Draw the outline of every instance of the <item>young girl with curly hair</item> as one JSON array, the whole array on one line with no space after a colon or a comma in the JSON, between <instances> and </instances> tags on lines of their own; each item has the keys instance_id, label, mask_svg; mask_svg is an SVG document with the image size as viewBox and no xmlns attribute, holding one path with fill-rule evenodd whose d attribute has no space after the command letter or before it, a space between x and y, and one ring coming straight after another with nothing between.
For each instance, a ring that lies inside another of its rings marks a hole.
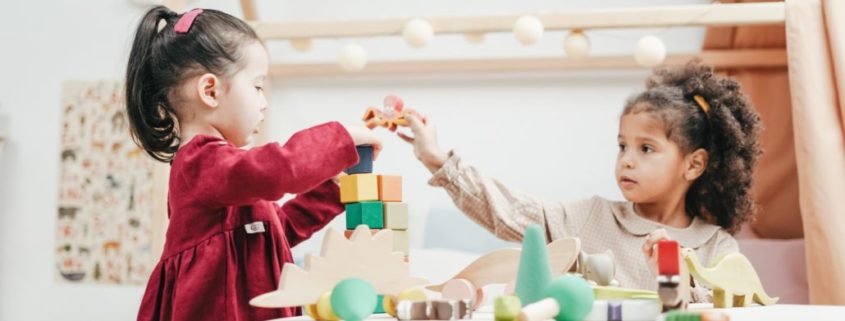
<instances>
[{"instance_id":1,"label":"young girl with curly hair","mask_svg":"<svg viewBox=\"0 0 845 321\"><path fill-rule=\"evenodd\" d=\"M681 246L694 249L700 260L707 264L722 254L739 251L732 234L753 215L755 209L750 193L753 169L760 150L757 140L761 120L741 91L737 81L714 74L710 66L694 61L682 66L657 70L646 82L646 89L628 100L621 114L618 136L619 149L615 173L618 185L627 201L613 201L598 197L570 202L551 201L510 188L462 161L454 151L446 153L439 148L433 123L410 118L413 137L401 134L402 138L413 145L416 157L434 174L429 184L445 189L459 208L470 218L502 239L519 242L527 225L541 224L551 240L567 237L580 237L584 252L594 253L612 249L616 260L616 278L623 287L653 290L657 288L654 247L659 239L676 239ZM707 301L706 291L693 291L693 301Z\"/></svg>"}]
</instances>

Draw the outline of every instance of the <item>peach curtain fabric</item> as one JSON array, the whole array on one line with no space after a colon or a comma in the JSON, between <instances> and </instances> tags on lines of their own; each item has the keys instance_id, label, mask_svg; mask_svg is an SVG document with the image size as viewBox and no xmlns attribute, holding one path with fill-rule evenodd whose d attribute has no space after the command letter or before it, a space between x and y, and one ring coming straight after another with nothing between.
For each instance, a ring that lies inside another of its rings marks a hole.
<instances>
[{"instance_id":1,"label":"peach curtain fabric","mask_svg":"<svg viewBox=\"0 0 845 321\"><path fill-rule=\"evenodd\" d=\"M845 131L843 124L845 117L845 107L842 100L845 96L845 0L786 0L786 36L796 161L798 171L799 195L805 241L808 279L810 287L810 303L815 304L845 304Z\"/></svg>"},{"instance_id":2,"label":"peach curtain fabric","mask_svg":"<svg viewBox=\"0 0 845 321\"><path fill-rule=\"evenodd\" d=\"M762 118L764 129L761 133L760 142L764 152L759 161L754 177L755 184L752 192L758 207L756 219L745 227L739 237L753 236L763 238L784 239L803 238L803 231L799 205L798 178L794 146L788 71L786 67L777 68L734 68L717 71L731 76L738 80ZM703 46L703 50L758 49L785 49L786 45L784 25L763 25L765 26L713 27L707 29ZM724 1L734 3L760 2L762 1L734 1Z\"/></svg>"}]
</instances>

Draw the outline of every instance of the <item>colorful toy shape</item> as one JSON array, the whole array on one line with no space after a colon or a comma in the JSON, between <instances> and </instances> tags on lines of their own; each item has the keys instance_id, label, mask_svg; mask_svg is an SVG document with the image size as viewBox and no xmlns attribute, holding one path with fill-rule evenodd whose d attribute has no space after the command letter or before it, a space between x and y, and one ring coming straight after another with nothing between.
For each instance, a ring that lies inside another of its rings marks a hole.
<instances>
[{"instance_id":1,"label":"colorful toy shape","mask_svg":"<svg viewBox=\"0 0 845 321\"><path fill-rule=\"evenodd\" d=\"M360 145L355 147L359 156L359 162L351 167L343 171L349 174L365 174L373 172L374 156L374 149L372 145Z\"/></svg>"},{"instance_id":2,"label":"colorful toy shape","mask_svg":"<svg viewBox=\"0 0 845 321\"><path fill-rule=\"evenodd\" d=\"M425 123L426 119L413 109L405 109L403 100L397 96L393 95L389 95L384 98L383 108L382 110L372 107L368 107L362 119L366 122L366 126L371 129L379 126L384 127L392 131L396 131L399 126L410 126L406 116L413 115L419 118Z\"/></svg>"},{"instance_id":3,"label":"colorful toy shape","mask_svg":"<svg viewBox=\"0 0 845 321\"><path fill-rule=\"evenodd\" d=\"M397 175L378 175L378 190L379 200L385 202L402 202L402 177Z\"/></svg>"},{"instance_id":4,"label":"colorful toy shape","mask_svg":"<svg viewBox=\"0 0 845 321\"><path fill-rule=\"evenodd\" d=\"M416 301L401 301L397 307L397 319L401 321L420 320L457 320L472 319L472 311L471 302L463 300L442 300Z\"/></svg>"},{"instance_id":5,"label":"colorful toy shape","mask_svg":"<svg viewBox=\"0 0 845 321\"><path fill-rule=\"evenodd\" d=\"M515 292L523 304L528 305L536 302L542 299L544 289L552 279L548 254L546 248L546 239L542 228L538 225L530 225L525 231L523 237L523 243L516 283Z\"/></svg>"},{"instance_id":6,"label":"colorful toy shape","mask_svg":"<svg viewBox=\"0 0 845 321\"><path fill-rule=\"evenodd\" d=\"M429 299L423 290L415 288L412 288L401 291L397 296L385 296L383 301L383 308L386 313L394 317L397 317L396 305L400 302L407 301L425 301Z\"/></svg>"},{"instance_id":7,"label":"colorful toy shape","mask_svg":"<svg viewBox=\"0 0 845 321\"><path fill-rule=\"evenodd\" d=\"M597 300L594 302L592 311L582 321L631 321L658 320L662 310L662 304L657 300L628 299L626 300Z\"/></svg>"},{"instance_id":8,"label":"colorful toy shape","mask_svg":"<svg viewBox=\"0 0 845 321\"><path fill-rule=\"evenodd\" d=\"M721 256L709 267L702 266L693 250L685 247L681 252L691 274L697 281L713 290L714 307L718 308L737 307L745 307L750 306L752 301L762 305L772 305L778 301L778 297L772 298L767 295L755 270L746 257L739 253L732 253Z\"/></svg>"},{"instance_id":9,"label":"colorful toy shape","mask_svg":"<svg viewBox=\"0 0 845 321\"><path fill-rule=\"evenodd\" d=\"M688 301L688 287L681 283L685 279L688 283L688 278L683 278L679 243L674 240L658 240L656 251L658 274L656 278L658 285L658 295L663 305L664 310L681 309L685 308Z\"/></svg>"},{"instance_id":10,"label":"colorful toy shape","mask_svg":"<svg viewBox=\"0 0 845 321\"><path fill-rule=\"evenodd\" d=\"M675 310L667 313L663 319L665 321L730 321L730 316L724 313L716 311L691 312L685 311Z\"/></svg>"},{"instance_id":11,"label":"colorful toy shape","mask_svg":"<svg viewBox=\"0 0 845 321\"><path fill-rule=\"evenodd\" d=\"M353 175L340 176L340 186L341 202L346 204L365 201L378 201L378 184L377 175L373 174L353 174Z\"/></svg>"},{"instance_id":12,"label":"colorful toy shape","mask_svg":"<svg viewBox=\"0 0 845 321\"><path fill-rule=\"evenodd\" d=\"M283 268L277 290L260 295L249 301L251 306L271 308L280 307L308 306L317 302L321 295L333 289L338 282L348 278L359 278L369 282L378 294L387 295L395 295L406 289L427 284L425 279L410 276L408 264L404 260L404 255L392 251L392 230L383 230L373 235L366 226L360 225L347 241L343 234L331 228L328 229L324 237L320 256L306 255L303 269L292 263L286 263Z\"/></svg>"},{"instance_id":13,"label":"colorful toy shape","mask_svg":"<svg viewBox=\"0 0 845 321\"><path fill-rule=\"evenodd\" d=\"M522 307L521 301L518 296L512 295L504 295L495 299L494 304L494 317L495 321L513 321L517 318Z\"/></svg>"},{"instance_id":14,"label":"colorful toy shape","mask_svg":"<svg viewBox=\"0 0 845 321\"><path fill-rule=\"evenodd\" d=\"M384 229L383 203L380 201L361 201L363 202L349 203L345 205L346 211L346 229L353 230L358 226L363 224L372 229Z\"/></svg>"},{"instance_id":15,"label":"colorful toy shape","mask_svg":"<svg viewBox=\"0 0 845 321\"><path fill-rule=\"evenodd\" d=\"M580 277L571 274L562 276L554 280L546 286L543 294L545 298L532 304L525 306L520 313L517 319L520 321L541 321L553 318L558 321L580 321L591 312L594 302L593 291L587 281Z\"/></svg>"},{"instance_id":16,"label":"colorful toy shape","mask_svg":"<svg viewBox=\"0 0 845 321\"><path fill-rule=\"evenodd\" d=\"M349 278L343 280L336 285L331 293L331 306L336 316L343 320L350 321L360 321L364 320L373 313L377 302L377 296L375 291L371 285L363 279L357 278Z\"/></svg>"},{"instance_id":17,"label":"colorful toy shape","mask_svg":"<svg viewBox=\"0 0 845 321\"><path fill-rule=\"evenodd\" d=\"M407 230L409 226L408 204L399 202L383 202L384 222L385 229L398 230Z\"/></svg>"},{"instance_id":18,"label":"colorful toy shape","mask_svg":"<svg viewBox=\"0 0 845 321\"><path fill-rule=\"evenodd\" d=\"M516 280L522 250L518 248L505 248L490 252L480 257L471 263L443 284L428 286L427 289L437 292L441 292L446 284L455 280L467 280L478 292L474 302L481 302L483 297L482 287L492 284L512 284ZM571 237L558 239L546 245L552 277L560 276L570 270L575 263L581 250L580 239Z\"/></svg>"},{"instance_id":19,"label":"colorful toy shape","mask_svg":"<svg viewBox=\"0 0 845 321\"><path fill-rule=\"evenodd\" d=\"M579 255L576 270L576 272L580 274L590 282L600 286L618 286L619 282L615 280L615 259L612 250L608 250L602 253L588 254L582 251Z\"/></svg>"},{"instance_id":20,"label":"colorful toy shape","mask_svg":"<svg viewBox=\"0 0 845 321\"><path fill-rule=\"evenodd\" d=\"M653 291L626 288L611 286L593 286L593 292L596 300L625 300L634 299L655 300L659 299L657 292Z\"/></svg>"}]
</instances>

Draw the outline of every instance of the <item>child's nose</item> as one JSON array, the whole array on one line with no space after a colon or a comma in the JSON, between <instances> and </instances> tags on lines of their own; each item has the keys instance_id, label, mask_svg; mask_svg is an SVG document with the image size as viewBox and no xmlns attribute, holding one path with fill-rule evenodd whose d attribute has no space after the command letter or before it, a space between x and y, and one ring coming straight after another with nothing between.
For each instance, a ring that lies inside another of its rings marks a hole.
<instances>
[{"instance_id":1,"label":"child's nose","mask_svg":"<svg viewBox=\"0 0 845 321\"><path fill-rule=\"evenodd\" d=\"M620 160L621 163L624 168L634 168L634 163L631 157L627 155L623 155Z\"/></svg>"}]
</instances>

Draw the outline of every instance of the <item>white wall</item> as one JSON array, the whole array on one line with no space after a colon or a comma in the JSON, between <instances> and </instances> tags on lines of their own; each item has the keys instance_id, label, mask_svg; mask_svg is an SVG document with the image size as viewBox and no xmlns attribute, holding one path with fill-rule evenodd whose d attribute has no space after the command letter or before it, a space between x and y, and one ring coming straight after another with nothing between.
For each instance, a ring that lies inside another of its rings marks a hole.
<instances>
[{"instance_id":1,"label":"white wall","mask_svg":"<svg viewBox=\"0 0 845 321\"><path fill-rule=\"evenodd\" d=\"M0 23L0 102L11 117L10 136L0 163L0 320L133 320L144 288L129 286L71 285L54 282L54 241L58 174L59 96L62 80L121 79L131 38L142 9L128 1L107 0L57 1L8 1L3 4L4 17ZM617 113L625 97L640 87L645 72L634 72L600 72L430 76L361 78L279 79L274 83L272 115L273 135L281 139L299 129L331 119L355 122L367 105L378 105L385 94L394 93L404 97L408 106L420 109L439 125L444 148L458 147L465 159L515 187L560 200L596 194L618 198L612 177ZM516 12L596 6L590 1L569 2L509 1L370 1L377 9L342 0L311 2L289 1L258 2L264 18L297 19L302 16L317 19ZM520 48L509 35L496 35L481 47L466 46L459 37L438 37L429 49L409 51L397 38L361 39L373 59L493 56L559 56L562 33L550 33L538 47ZM427 209L450 205L444 193L427 187L425 169L414 160L409 147L380 130L386 141L386 151L376 165L379 172L404 174L407 200L413 207L419 225ZM701 30L600 31L592 34L596 53L627 53L640 34L657 31L666 41L670 51L696 51L701 41ZM293 54L285 45L271 44L274 60L332 60L342 40L317 41L314 52L306 56ZM236 0L192 1L191 6L219 8L239 15ZM606 1L602 6L627 6L626 1ZM296 250L300 254L314 249L313 241Z\"/></svg>"}]
</instances>

